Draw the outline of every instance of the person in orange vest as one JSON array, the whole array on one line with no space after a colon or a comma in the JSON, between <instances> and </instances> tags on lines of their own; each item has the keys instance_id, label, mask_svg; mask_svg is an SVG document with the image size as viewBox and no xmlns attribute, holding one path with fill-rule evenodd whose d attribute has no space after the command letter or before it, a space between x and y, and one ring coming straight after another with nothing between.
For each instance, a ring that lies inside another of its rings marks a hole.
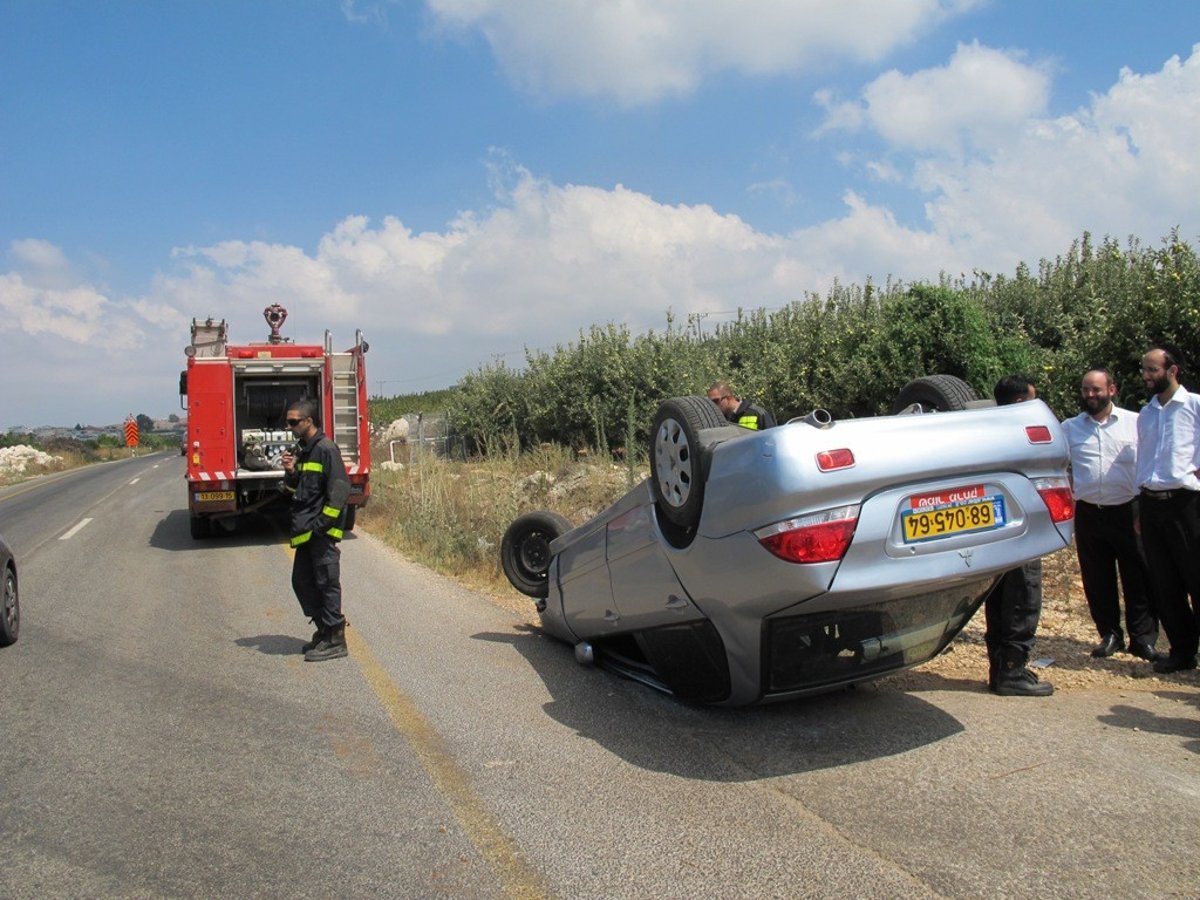
<instances>
[{"instance_id":1,"label":"person in orange vest","mask_svg":"<svg viewBox=\"0 0 1200 900\"><path fill-rule=\"evenodd\" d=\"M753 430L760 430L773 427L777 424L770 413L760 406L752 404L748 401L736 399L727 381L719 380L708 389L708 396L718 407L727 420L737 425Z\"/></svg>"}]
</instances>

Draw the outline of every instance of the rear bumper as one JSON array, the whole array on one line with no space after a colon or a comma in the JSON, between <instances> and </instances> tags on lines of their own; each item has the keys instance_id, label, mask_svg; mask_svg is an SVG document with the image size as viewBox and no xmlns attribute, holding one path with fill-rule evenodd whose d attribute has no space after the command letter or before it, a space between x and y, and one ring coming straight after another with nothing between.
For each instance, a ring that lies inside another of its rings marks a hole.
<instances>
[{"instance_id":1,"label":"rear bumper","mask_svg":"<svg viewBox=\"0 0 1200 900\"><path fill-rule=\"evenodd\" d=\"M763 621L761 699L774 700L820 692L926 662L943 651L976 612L999 578L991 576L924 594L838 610L773 615Z\"/></svg>"}]
</instances>

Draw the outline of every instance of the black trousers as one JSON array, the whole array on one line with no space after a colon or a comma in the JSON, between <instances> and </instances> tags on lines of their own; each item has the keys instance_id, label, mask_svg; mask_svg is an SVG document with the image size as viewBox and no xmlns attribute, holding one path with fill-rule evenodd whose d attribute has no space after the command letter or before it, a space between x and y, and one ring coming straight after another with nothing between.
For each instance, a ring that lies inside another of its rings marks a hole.
<instances>
[{"instance_id":1,"label":"black trousers","mask_svg":"<svg viewBox=\"0 0 1200 900\"><path fill-rule=\"evenodd\" d=\"M329 627L340 625L344 620L341 612L340 549L338 543L323 535L314 533L310 540L296 548L292 573L292 586L304 614L317 624Z\"/></svg>"},{"instance_id":2,"label":"black trousers","mask_svg":"<svg viewBox=\"0 0 1200 900\"><path fill-rule=\"evenodd\" d=\"M1171 655L1184 658L1195 656L1200 642L1200 492L1176 491L1168 499L1152 499L1144 494L1139 504L1142 540L1153 597L1160 622L1169 639Z\"/></svg>"},{"instance_id":3,"label":"black trousers","mask_svg":"<svg viewBox=\"0 0 1200 900\"><path fill-rule=\"evenodd\" d=\"M1136 511L1134 501L1114 506L1099 506L1081 501L1076 503L1075 540L1085 596L1094 622L1101 638L1111 634L1123 635L1118 590L1118 572L1125 605L1125 622L1129 638L1153 647L1158 637L1158 626L1150 596L1145 563L1134 526Z\"/></svg>"},{"instance_id":4,"label":"black trousers","mask_svg":"<svg viewBox=\"0 0 1200 900\"><path fill-rule=\"evenodd\" d=\"M985 601L985 641L990 657L995 658L1001 654L1026 661L1032 651L1042 606L1041 560L1039 559L1005 573Z\"/></svg>"}]
</instances>

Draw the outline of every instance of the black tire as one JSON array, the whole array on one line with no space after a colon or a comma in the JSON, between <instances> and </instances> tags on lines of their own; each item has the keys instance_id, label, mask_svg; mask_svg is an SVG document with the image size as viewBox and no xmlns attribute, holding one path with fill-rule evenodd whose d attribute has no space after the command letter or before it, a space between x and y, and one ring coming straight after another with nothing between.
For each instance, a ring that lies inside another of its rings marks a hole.
<instances>
[{"instance_id":1,"label":"black tire","mask_svg":"<svg viewBox=\"0 0 1200 900\"><path fill-rule=\"evenodd\" d=\"M196 540L205 539L211 537L212 531L212 522L208 517L192 515L190 519L190 529L191 537Z\"/></svg>"},{"instance_id":2,"label":"black tire","mask_svg":"<svg viewBox=\"0 0 1200 900\"><path fill-rule=\"evenodd\" d=\"M891 414L896 414L914 403L919 403L924 410L943 412L962 410L968 408L967 404L978 399L974 391L968 383L954 376L939 374L915 379L904 386L891 406Z\"/></svg>"},{"instance_id":3,"label":"black tire","mask_svg":"<svg viewBox=\"0 0 1200 900\"><path fill-rule=\"evenodd\" d=\"M357 506L352 505L347 507L343 531L346 533L352 532L356 523Z\"/></svg>"},{"instance_id":4,"label":"black tire","mask_svg":"<svg viewBox=\"0 0 1200 900\"><path fill-rule=\"evenodd\" d=\"M549 590L548 572L552 558L549 546L553 540L571 530L570 522L556 513L545 511L527 513L519 517L506 530L501 543L501 563L506 576L514 588L528 596L540 599L548 598Z\"/></svg>"},{"instance_id":5,"label":"black tire","mask_svg":"<svg viewBox=\"0 0 1200 900\"><path fill-rule=\"evenodd\" d=\"M3 583L0 589L0 646L7 646L15 643L19 636L20 618L20 608L17 576L14 569L6 564L3 574Z\"/></svg>"},{"instance_id":6,"label":"black tire","mask_svg":"<svg viewBox=\"0 0 1200 900\"><path fill-rule=\"evenodd\" d=\"M715 404L706 397L689 396L668 399L661 403L654 419L651 433L652 447L652 489L660 511L669 522L687 528L694 526L699 520L703 502L705 472L698 435L701 430L724 426L728 423Z\"/></svg>"}]
</instances>

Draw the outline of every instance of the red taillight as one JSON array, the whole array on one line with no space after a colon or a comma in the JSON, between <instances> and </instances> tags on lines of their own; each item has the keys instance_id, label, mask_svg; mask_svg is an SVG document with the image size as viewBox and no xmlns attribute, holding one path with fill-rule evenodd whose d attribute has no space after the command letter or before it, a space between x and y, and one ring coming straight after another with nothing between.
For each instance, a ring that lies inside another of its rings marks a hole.
<instances>
[{"instance_id":1,"label":"red taillight","mask_svg":"<svg viewBox=\"0 0 1200 900\"><path fill-rule=\"evenodd\" d=\"M860 507L854 506L835 509L784 522L759 531L756 535L763 546L776 556L788 562L801 563L813 563L837 561L844 556L852 540Z\"/></svg>"},{"instance_id":2,"label":"red taillight","mask_svg":"<svg viewBox=\"0 0 1200 900\"><path fill-rule=\"evenodd\" d=\"M819 471L830 471L852 467L855 461L851 450L843 448L829 451L824 451L817 454L816 459Z\"/></svg>"},{"instance_id":3,"label":"red taillight","mask_svg":"<svg viewBox=\"0 0 1200 900\"><path fill-rule=\"evenodd\" d=\"M1043 425L1026 426L1025 430L1029 441L1034 444L1043 443L1051 443L1053 438L1049 428Z\"/></svg>"},{"instance_id":4,"label":"red taillight","mask_svg":"<svg viewBox=\"0 0 1200 900\"><path fill-rule=\"evenodd\" d=\"M1066 479L1059 478L1039 479L1035 481L1034 485L1046 506L1053 522L1059 523L1071 520L1074 516L1074 501L1071 489Z\"/></svg>"}]
</instances>

